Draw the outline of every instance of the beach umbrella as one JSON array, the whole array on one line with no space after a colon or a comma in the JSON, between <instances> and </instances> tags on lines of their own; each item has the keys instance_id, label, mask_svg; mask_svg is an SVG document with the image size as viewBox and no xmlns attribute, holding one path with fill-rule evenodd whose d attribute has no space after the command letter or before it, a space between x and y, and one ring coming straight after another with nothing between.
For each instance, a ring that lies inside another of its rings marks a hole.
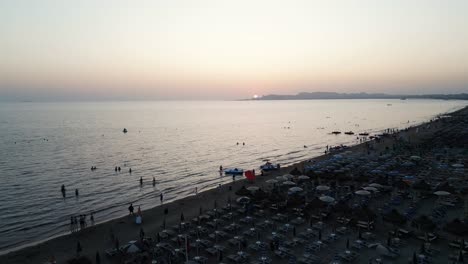
<instances>
[{"instance_id":1,"label":"beach umbrella","mask_svg":"<svg viewBox=\"0 0 468 264\"><path fill-rule=\"evenodd\" d=\"M367 196L371 194L369 191L363 190L359 190L355 192L356 195L365 196Z\"/></svg>"},{"instance_id":2,"label":"beach umbrella","mask_svg":"<svg viewBox=\"0 0 468 264\"><path fill-rule=\"evenodd\" d=\"M452 167L457 168L464 168L464 165L462 164L456 163L458 164L452 164Z\"/></svg>"},{"instance_id":3,"label":"beach umbrella","mask_svg":"<svg viewBox=\"0 0 468 264\"><path fill-rule=\"evenodd\" d=\"M259 187L257 186L250 186L246 188L248 190L252 192L258 191L259 189Z\"/></svg>"},{"instance_id":4,"label":"beach umbrella","mask_svg":"<svg viewBox=\"0 0 468 264\"><path fill-rule=\"evenodd\" d=\"M301 192L303 191L303 189L299 187L295 186L295 187L288 188L290 189L288 191L292 193Z\"/></svg>"},{"instance_id":5,"label":"beach umbrella","mask_svg":"<svg viewBox=\"0 0 468 264\"><path fill-rule=\"evenodd\" d=\"M330 187L322 185L320 185L316 187L316 190L321 191L326 191L330 190Z\"/></svg>"},{"instance_id":6,"label":"beach umbrella","mask_svg":"<svg viewBox=\"0 0 468 264\"><path fill-rule=\"evenodd\" d=\"M305 175L302 175L298 176L298 179L301 180L309 180L310 178L310 177Z\"/></svg>"},{"instance_id":7,"label":"beach umbrella","mask_svg":"<svg viewBox=\"0 0 468 264\"><path fill-rule=\"evenodd\" d=\"M335 199L333 197L329 196L322 196L318 198L320 199L320 200L327 203L331 203L335 201Z\"/></svg>"},{"instance_id":8,"label":"beach umbrella","mask_svg":"<svg viewBox=\"0 0 468 264\"><path fill-rule=\"evenodd\" d=\"M372 183L368 185L371 187L378 188L382 188L383 186L383 185L376 183Z\"/></svg>"},{"instance_id":9,"label":"beach umbrella","mask_svg":"<svg viewBox=\"0 0 468 264\"><path fill-rule=\"evenodd\" d=\"M286 185L292 186L297 184L293 183L295 182L289 181L285 181L281 184Z\"/></svg>"},{"instance_id":10,"label":"beach umbrella","mask_svg":"<svg viewBox=\"0 0 468 264\"><path fill-rule=\"evenodd\" d=\"M134 253L139 252L142 250L134 243L129 244L126 248L125 251L125 252L130 253Z\"/></svg>"},{"instance_id":11,"label":"beach umbrella","mask_svg":"<svg viewBox=\"0 0 468 264\"><path fill-rule=\"evenodd\" d=\"M434 192L435 195L440 196L447 196L451 194L450 192L444 191L438 191Z\"/></svg>"},{"instance_id":12,"label":"beach umbrella","mask_svg":"<svg viewBox=\"0 0 468 264\"><path fill-rule=\"evenodd\" d=\"M387 247L384 246L380 244L378 246L377 244L376 250L379 254L384 255L388 255L390 252Z\"/></svg>"},{"instance_id":13,"label":"beach umbrella","mask_svg":"<svg viewBox=\"0 0 468 264\"><path fill-rule=\"evenodd\" d=\"M286 174L282 176L285 177L287 179L293 179L294 177L294 176L290 174Z\"/></svg>"},{"instance_id":14,"label":"beach umbrella","mask_svg":"<svg viewBox=\"0 0 468 264\"><path fill-rule=\"evenodd\" d=\"M238 198L237 197L236 202L242 204L246 204L250 202L250 198L245 196L243 196Z\"/></svg>"},{"instance_id":15,"label":"beach umbrella","mask_svg":"<svg viewBox=\"0 0 468 264\"><path fill-rule=\"evenodd\" d=\"M367 191L371 191L374 192L379 190L377 188L368 186L369 187L364 187L363 189Z\"/></svg>"},{"instance_id":16,"label":"beach umbrella","mask_svg":"<svg viewBox=\"0 0 468 264\"><path fill-rule=\"evenodd\" d=\"M279 181L285 181L289 179L283 176L278 176L274 178Z\"/></svg>"},{"instance_id":17,"label":"beach umbrella","mask_svg":"<svg viewBox=\"0 0 468 264\"><path fill-rule=\"evenodd\" d=\"M270 179L265 182L269 184L274 184L278 183L278 180L272 179Z\"/></svg>"}]
</instances>

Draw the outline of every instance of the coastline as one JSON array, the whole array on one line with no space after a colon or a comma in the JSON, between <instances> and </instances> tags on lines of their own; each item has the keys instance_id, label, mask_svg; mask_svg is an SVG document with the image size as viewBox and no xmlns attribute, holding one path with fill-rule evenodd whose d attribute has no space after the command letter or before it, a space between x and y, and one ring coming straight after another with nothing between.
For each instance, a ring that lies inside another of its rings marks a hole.
<instances>
[{"instance_id":1,"label":"coastline","mask_svg":"<svg viewBox=\"0 0 468 264\"><path fill-rule=\"evenodd\" d=\"M220 187L208 190L176 200L166 204L155 204L155 207L148 209L142 208L143 214L143 222L142 226L138 226L133 223L133 218L128 216L124 216L97 224L76 233L63 235L36 242L30 245L25 245L20 249L16 248L7 253L0 255L0 263L41 263L45 261L53 254L59 263L65 262L65 260L74 255L77 241L79 240L83 248L83 255L93 256L97 248L101 253L106 249L112 247L112 243L110 240L110 230L112 229L121 242L125 242L136 238L141 227L144 229L147 234L154 234L160 230L165 209L167 208L169 212L166 219L169 226L176 224L182 211L188 220L198 215L200 205L205 209L212 208L215 200L221 204L225 203L229 197L235 198L234 191L243 185L249 184L245 179L239 179L234 182L224 184ZM320 155L283 168L264 177L259 176L254 184L261 187L265 185L265 180L277 175L281 175L289 172L295 168L302 170L305 163L310 160L317 161L329 157L329 155ZM417 135L414 133L417 128L425 125L428 121L415 125L401 135L411 136L412 140L418 138L422 138L427 134L421 133ZM364 143L350 146L347 150L355 152L362 151ZM441 115L448 115L456 113L460 111L467 111L468 107L451 112L438 114ZM126 212L126 208L122 208L122 212ZM107 263L105 259L102 263ZM425 133L431 133L430 130ZM232 190L228 190L231 186Z\"/></svg>"}]
</instances>

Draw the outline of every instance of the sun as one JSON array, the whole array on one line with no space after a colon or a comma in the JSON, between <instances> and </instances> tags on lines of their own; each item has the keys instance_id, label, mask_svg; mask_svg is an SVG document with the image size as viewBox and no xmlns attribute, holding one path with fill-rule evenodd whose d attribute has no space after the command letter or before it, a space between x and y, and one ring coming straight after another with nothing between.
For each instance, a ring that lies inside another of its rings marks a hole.
<instances>
[{"instance_id":1,"label":"sun","mask_svg":"<svg viewBox=\"0 0 468 264\"><path fill-rule=\"evenodd\" d=\"M254 95L253 96L254 99L258 99L260 97L256 94Z\"/></svg>"}]
</instances>

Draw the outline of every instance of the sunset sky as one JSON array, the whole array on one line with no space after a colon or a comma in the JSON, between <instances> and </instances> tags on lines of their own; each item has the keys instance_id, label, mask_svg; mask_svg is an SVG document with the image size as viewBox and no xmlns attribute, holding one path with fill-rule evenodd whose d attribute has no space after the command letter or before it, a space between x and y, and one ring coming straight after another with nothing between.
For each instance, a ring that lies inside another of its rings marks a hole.
<instances>
[{"instance_id":1,"label":"sunset sky","mask_svg":"<svg viewBox=\"0 0 468 264\"><path fill-rule=\"evenodd\" d=\"M450 93L468 92L468 0L448 0L330 1L219 0L118 1L72 0L0 0L0 97L6 100L25 99L192 99L233 99L273 93L290 94L303 91L382 92L397 94Z\"/></svg>"}]
</instances>

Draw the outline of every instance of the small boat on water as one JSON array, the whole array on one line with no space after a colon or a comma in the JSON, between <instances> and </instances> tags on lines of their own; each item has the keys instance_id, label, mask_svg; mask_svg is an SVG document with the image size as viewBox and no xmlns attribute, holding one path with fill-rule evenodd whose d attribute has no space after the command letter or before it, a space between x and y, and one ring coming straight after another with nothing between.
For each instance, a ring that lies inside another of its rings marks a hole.
<instances>
[{"instance_id":1,"label":"small boat on water","mask_svg":"<svg viewBox=\"0 0 468 264\"><path fill-rule=\"evenodd\" d=\"M123 133L127 133L128 132L126 128L124 128L123 131Z\"/></svg>"},{"instance_id":2,"label":"small boat on water","mask_svg":"<svg viewBox=\"0 0 468 264\"><path fill-rule=\"evenodd\" d=\"M233 168L235 169L228 169L224 170L224 173L227 175L242 175L244 171L242 170L244 169Z\"/></svg>"},{"instance_id":3,"label":"small boat on water","mask_svg":"<svg viewBox=\"0 0 468 264\"><path fill-rule=\"evenodd\" d=\"M343 134L350 135L354 135L354 132L350 131L346 132Z\"/></svg>"},{"instance_id":4,"label":"small boat on water","mask_svg":"<svg viewBox=\"0 0 468 264\"><path fill-rule=\"evenodd\" d=\"M363 133L359 133L360 136L369 136L369 133L365 132Z\"/></svg>"},{"instance_id":5,"label":"small boat on water","mask_svg":"<svg viewBox=\"0 0 468 264\"><path fill-rule=\"evenodd\" d=\"M334 131L330 133L337 135L342 133L339 131Z\"/></svg>"},{"instance_id":6,"label":"small boat on water","mask_svg":"<svg viewBox=\"0 0 468 264\"><path fill-rule=\"evenodd\" d=\"M264 163L266 164L260 166L260 169L264 171L268 171L277 170L280 168L280 164L273 164L269 162Z\"/></svg>"}]
</instances>

